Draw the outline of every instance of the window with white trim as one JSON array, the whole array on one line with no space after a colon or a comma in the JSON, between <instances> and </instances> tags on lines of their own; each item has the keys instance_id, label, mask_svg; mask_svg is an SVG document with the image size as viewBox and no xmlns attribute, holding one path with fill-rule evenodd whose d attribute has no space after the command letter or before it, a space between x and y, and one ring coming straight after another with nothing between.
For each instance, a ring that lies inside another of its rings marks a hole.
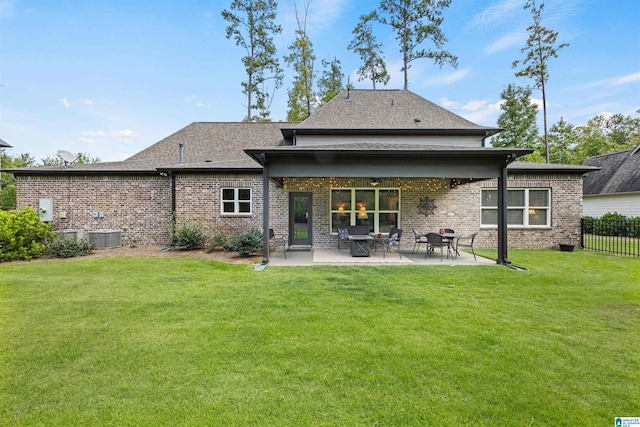
<instances>
[{"instance_id":1,"label":"window with white trim","mask_svg":"<svg viewBox=\"0 0 640 427\"><path fill-rule=\"evenodd\" d=\"M338 226L361 225L368 225L371 232L380 233L388 233L391 227L399 227L400 211L400 190L396 188L359 189L355 188L331 189L331 233L337 233Z\"/></svg>"},{"instance_id":2,"label":"window with white trim","mask_svg":"<svg viewBox=\"0 0 640 427\"><path fill-rule=\"evenodd\" d=\"M507 226L513 226L536 227L546 227L550 226L550 189L534 189L507 189ZM481 225L486 226L497 226L498 220L498 196L497 189L483 189L481 203Z\"/></svg>"},{"instance_id":3,"label":"window with white trim","mask_svg":"<svg viewBox=\"0 0 640 427\"><path fill-rule=\"evenodd\" d=\"M250 215L252 212L252 207L251 188L221 188L221 214L226 215Z\"/></svg>"}]
</instances>

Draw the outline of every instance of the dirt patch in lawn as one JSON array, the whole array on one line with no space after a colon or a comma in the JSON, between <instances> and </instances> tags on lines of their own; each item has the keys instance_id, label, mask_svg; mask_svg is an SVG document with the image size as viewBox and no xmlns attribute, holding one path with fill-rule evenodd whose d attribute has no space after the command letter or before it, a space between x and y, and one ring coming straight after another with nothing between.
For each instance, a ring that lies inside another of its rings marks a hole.
<instances>
[{"instance_id":1,"label":"dirt patch in lawn","mask_svg":"<svg viewBox=\"0 0 640 427\"><path fill-rule=\"evenodd\" d=\"M262 261L262 253L247 257L241 257L235 252L227 252L223 250L216 250L209 252L204 249L200 249L188 250L176 248L171 250L163 250L164 246L137 246L135 247L123 246L117 248L94 250L92 254L87 256L82 257L66 258L71 259L102 258L105 257L152 257L175 258L196 258L207 259L234 264L260 264ZM27 262L49 261L56 260L64 260L59 258L53 258L46 256L30 261L14 261L14 263Z\"/></svg>"}]
</instances>

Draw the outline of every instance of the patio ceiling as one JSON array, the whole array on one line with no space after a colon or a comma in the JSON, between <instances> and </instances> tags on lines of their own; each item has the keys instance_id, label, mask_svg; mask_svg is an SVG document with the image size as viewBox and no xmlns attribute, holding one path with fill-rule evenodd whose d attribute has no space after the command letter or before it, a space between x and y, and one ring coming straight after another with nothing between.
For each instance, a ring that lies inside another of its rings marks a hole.
<instances>
[{"instance_id":1,"label":"patio ceiling","mask_svg":"<svg viewBox=\"0 0 640 427\"><path fill-rule=\"evenodd\" d=\"M274 179L285 177L377 177L414 178L418 177L431 178L486 179L499 177L502 167L516 158L531 153L530 149L508 149L486 148L397 146L381 145L377 147L372 144L344 144L329 146L288 146L263 149L249 149L244 151L267 169L268 178Z\"/></svg>"}]
</instances>

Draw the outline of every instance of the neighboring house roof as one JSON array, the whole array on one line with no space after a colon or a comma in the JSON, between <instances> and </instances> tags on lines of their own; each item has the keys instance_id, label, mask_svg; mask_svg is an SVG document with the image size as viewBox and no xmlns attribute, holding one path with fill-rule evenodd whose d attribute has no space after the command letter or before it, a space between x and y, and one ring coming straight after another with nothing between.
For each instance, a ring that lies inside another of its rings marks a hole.
<instances>
[{"instance_id":1,"label":"neighboring house roof","mask_svg":"<svg viewBox=\"0 0 640 427\"><path fill-rule=\"evenodd\" d=\"M627 150L615 153L592 157L585 160L584 166L596 166L602 169L598 171L590 174L584 179L583 192L584 195L613 194L621 193L640 192L640 145L633 150Z\"/></svg>"},{"instance_id":2,"label":"neighboring house roof","mask_svg":"<svg viewBox=\"0 0 640 427\"><path fill-rule=\"evenodd\" d=\"M580 174L593 173L601 168L595 166L577 165L545 163L517 161L507 165L507 170L512 173L516 172L523 173L538 173L542 172L547 173L573 173Z\"/></svg>"},{"instance_id":3,"label":"neighboring house roof","mask_svg":"<svg viewBox=\"0 0 640 427\"><path fill-rule=\"evenodd\" d=\"M458 135L469 134L489 136L499 132L499 128L479 126L407 90L353 90L344 90L303 122L283 128L282 132L289 139L293 133L300 134L330 134L334 133L347 134L437 134L441 135L454 134Z\"/></svg>"},{"instance_id":4,"label":"neighboring house roof","mask_svg":"<svg viewBox=\"0 0 640 427\"><path fill-rule=\"evenodd\" d=\"M0 148L11 148L12 146L5 142L1 139L0 140Z\"/></svg>"}]
</instances>

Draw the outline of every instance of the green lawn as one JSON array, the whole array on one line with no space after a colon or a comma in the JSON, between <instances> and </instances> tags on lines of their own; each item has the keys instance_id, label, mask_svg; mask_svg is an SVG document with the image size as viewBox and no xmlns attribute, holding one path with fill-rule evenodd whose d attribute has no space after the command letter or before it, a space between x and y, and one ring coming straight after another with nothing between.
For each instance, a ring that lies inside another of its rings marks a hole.
<instances>
[{"instance_id":1,"label":"green lawn","mask_svg":"<svg viewBox=\"0 0 640 427\"><path fill-rule=\"evenodd\" d=\"M509 251L511 262L530 269L520 272L499 266L270 267L260 272L247 265L228 265L200 259L143 258L101 258L0 265L0 426L160 426L191 425L222 426L376 425L421 426L613 426L615 416L640 416L640 260L587 252Z\"/></svg>"}]
</instances>

